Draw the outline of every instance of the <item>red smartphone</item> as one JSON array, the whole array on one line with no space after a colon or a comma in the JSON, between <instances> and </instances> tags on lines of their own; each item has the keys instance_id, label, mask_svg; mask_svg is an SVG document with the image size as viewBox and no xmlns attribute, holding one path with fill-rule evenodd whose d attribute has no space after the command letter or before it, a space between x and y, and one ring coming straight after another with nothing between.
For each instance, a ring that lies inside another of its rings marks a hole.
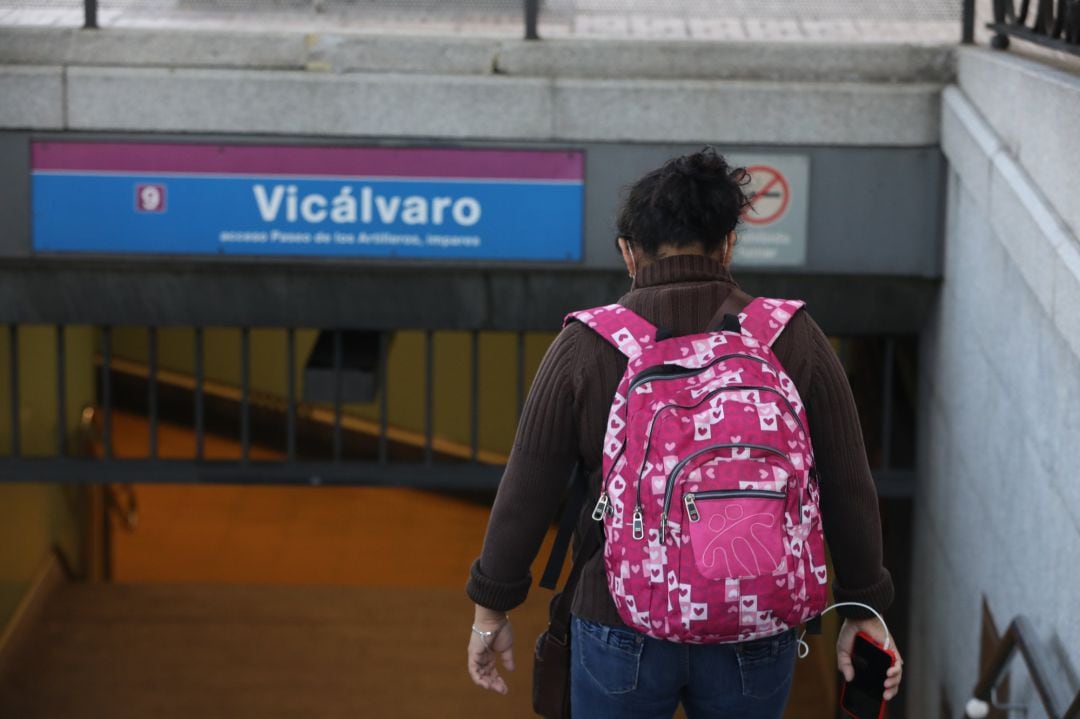
<instances>
[{"instance_id":1,"label":"red smartphone","mask_svg":"<svg viewBox=\"0 0 1080 719\"><path fill-rule=\"evenodd\" d=\"M854 671L854 680L842 685L840 704L841 708L846 715L855 719L885 719L886 703L883 697L887 671L896 662L895 653L885 649L867 634L859 632L855 638L852 656Z\"/></svg>"}]
</instances>

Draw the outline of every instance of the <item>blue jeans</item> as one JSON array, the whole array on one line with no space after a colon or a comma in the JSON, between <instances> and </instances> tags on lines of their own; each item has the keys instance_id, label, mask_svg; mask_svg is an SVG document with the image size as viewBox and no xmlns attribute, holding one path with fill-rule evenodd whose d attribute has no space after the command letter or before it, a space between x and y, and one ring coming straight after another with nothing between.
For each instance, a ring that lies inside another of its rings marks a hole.
<instances>
[{"instance_id":1,"label":"blue jeans","mask_svg":"<svg viewBox=\"0 0 1080 719\"><path fill-rule=\"evenodd\" d=\"M768 638L737 644L693 645L668 642L651 638L630 629L599 624L574 616L572 624L571 714L576 719L671 719L681 700L689 718L746 719L779 719L786 704L794 669L796 646L793 630Z\"/></svg>"}]
</instances>

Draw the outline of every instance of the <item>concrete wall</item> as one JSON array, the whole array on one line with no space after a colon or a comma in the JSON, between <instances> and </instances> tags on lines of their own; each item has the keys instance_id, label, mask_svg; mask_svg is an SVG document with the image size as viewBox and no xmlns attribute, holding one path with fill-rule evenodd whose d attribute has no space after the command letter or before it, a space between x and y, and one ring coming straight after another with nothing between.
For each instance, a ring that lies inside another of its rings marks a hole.
<instances>
[{"instance_id":1,"label":"concrete wall","mask_svg":"<svg viewBox=\"0 0 1080 719\"><path fill-rule=\"evenodd\" d=\"M1019 612L1028 615L1057 663L1080 668L1080 614L1077 610L1080 556L1080 407L1080 204L1075 202L1079 140L1073 119L1080 113L1080 78L1006 54L966 48L958 54L958 84L943 94L942 144L950 164L944 283L937 306L922 336L920 407L920 483L917 496L911 645L906 649L911 717L936 717L943 689L957 716L977 680L981 597L985 593L1001 629ZM1038 704L1026 679L1018 671L1012 696Z\"/></svg>"},{"instance_id":2,"label":"concrete wall","mask_svg":"<svg viewBox=\"0 0 1080 719\"><path fill-rule=\"evenodd\" d=\"M99 31L0 27L0 320L12 322L230 324L315 326L552 329L567 309L606 302L627 286L613 241L613 220L621 188L668 158L712 143L728 154L805 156L811 165L806 261L795 267L759 266L736 255L736 272L747 288L805 297L831 332L913 332L939 277L943 159L938 149L941 87L954 76L952 47L893 43L622 41L582 39L536 42L474 38L421 38L325 33L108 29ZM162 260L154 256L60 257L31 249L29 139L439 145L481 147L581 148L586 154L584 260L577 264L408 262L359 258L272 260L220 256ZM415 298L440 296L436 307ZM235 301L259 294L258 304Z\"/></svg>"},{"instance_id":3,"label":"concrete wall","mask_svg":"<svg viewBox=\"0 0 1080 719\"><path fill-rule=\"evenodd\" d=\"M751 143L903 147L934 145L937 140L936 108L940 86L952 73L947 47L745 43L734 45L685 42L629 43L579 40L536 43L455 38L394 38L299 34L0 28L0 128L41 130L299 134L453 139Z\"/></svg>"}]
</instances>

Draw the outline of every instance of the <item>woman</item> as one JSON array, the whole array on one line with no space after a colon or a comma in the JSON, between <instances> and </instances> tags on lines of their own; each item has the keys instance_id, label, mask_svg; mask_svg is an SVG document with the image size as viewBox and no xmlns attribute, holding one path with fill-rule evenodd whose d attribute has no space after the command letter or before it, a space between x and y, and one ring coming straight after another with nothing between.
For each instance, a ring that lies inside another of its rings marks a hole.
<instances>
[{"instance_id":1,"label":"woman","mask_svg":"<svg viewBox=\"0 0 1080 719\"><path fill-rule=\"evenodd\" d=\"M466 592L476 604L468 657L469 674L479 686L505 694L508 689L496 666L513 669L513 633L506 612L523 602L531 582L529 569L558 506L567 477L578 461L589 470L592 496L600 496L601 447L611 400L626 366L626 358L582 324L574 322L561 332L544 357L523 412L512 452L492 510L482 554L473 565ZM790 687L796 650L794 631L739 644L694 645L665 642L642 635L621 623L608 590L601 551L586 564L573 601L571 692L572 713L579 717L671 717L681 701L690 717L781 717ZM679 336L704 331L722 305L736 313L753 299L738 288L729 272L740 216L750 203L743 189L749 178L743 168L732 168L712 149L671 160L633 185L619 213L617 244L633 283L618 303ZM835 570L834 595L837 602L860 602L884 614L894 595L891 577L883 565L876 491L867 464L859 422L847 379L825 335L806 312L798 312L772 348L804 400L817 462L824 527ZM846 608L838 645L839 669L852 678L851 651L856 632L862 631L884 642L884 629L868 612ZM898 660L885 683L885 697L890 700L898 690L901 664ZM578 532L595 531L586 512Z\"/></svg>"}]
</instances>

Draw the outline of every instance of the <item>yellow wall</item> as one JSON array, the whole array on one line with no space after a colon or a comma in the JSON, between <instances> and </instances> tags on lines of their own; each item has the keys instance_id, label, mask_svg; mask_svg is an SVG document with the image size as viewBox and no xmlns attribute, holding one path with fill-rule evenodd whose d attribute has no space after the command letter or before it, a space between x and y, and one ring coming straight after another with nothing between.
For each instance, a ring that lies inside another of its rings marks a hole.
<instances>
[{"instance_id":1,"label":"yellow wall","mask_svg":"<svg viewBox=\"0 0 1080 719\"><path fill-rule=\"evenodd\" d=\"M0 626L6 623L36 569L52 547L59 547L74 566L79 560L79 511L76 487L42 483L0 483ZM56 399L56 336L52 326L21 326L18 331L20 453L25 457L45 457L55 454L58 422ZM480 443L482 449L503 453L510 451L516 426L517 398L517 334L487 331L480 336ZM435 339L435 434L465 444L470 441L471 341L468 332L436 332ZM418 432L424 429L424 332L401 331L394 333L389 358L389 424ZM94 353L99 349L99 334L91 327L66 328L66 424L69 440L75 436L82 407L95 401ZM251 333L251 391L285 396L285 331L277 329L253 329ZM240 334L235 328L209 328L204 333L204 367L207 378L238 386ZM164 328L158 331L158 354L161 367L187 373L194 372L193 331L189 328ZM11 452L9 343L7 332L0 328L0 456ZM113 344L115 356L147 361L147 334L145 328L123 327L114 329ZM525 372L527 388L554 333L527 334ZM316 339L316 329L296 331L297 389L302 392L302 366ZM378 403L346 406L347 412L376 420Z\"/></svg>"},{"instance_id":2,"label":"yellow wall","mask_svg":"<svg viewBox=\"0 0 1080 719\"><path fill-rule=\"evenodd\" d=\"M6 623L36 569L52 547L59 547L75 565L79 557L79 514L77 487L40 483L13 484L0 482L0 627ZM58 420L56 398L56 340L54 327L25 326L18 329L20 450L23 457L46 456L55 454ZM74 435L82 407L94 399L93 336L90 328L72 327L65 332L66 354L66 425L69 437ZM7 331L0 331L0 456L11 452L10 391L10 345Z\"/></svg>"},{"instance_id":3,"label":"yellow wall","mask_svg":"<svg viewBox=\"0 0 1080 719\"><path fill-rule=\"evenodd\" d=\"M480 448L501 453L508 452L513 440L517 408L517 335L509 332L483 332L480 337ZM470 441L471 361L471 341L469 332L435 332L434 429L438 436L466 444ZM389 424L418 432L424 429L425 334L420 331L397 331L392 338L389 359ZM275 329L252 329L250 336L251 365L250 378L252 391L283 397L286 392L285 369L285 330ZM204 333L204 371L207 379L235 385L240 383L240 333L238 329L208 328ZM188 328L165 328L158 330L158 355L160 367L190 374L194 370L193 331ZM114 329L113 344L115 356L143 362L147 360L147 333L144 328L122 327ZM554 335L550 333L529 333L526 337L526 388ZM302 367L316 340L317 330L296 331L297 391L302 396ZM345 411L367 419L378 419L378 403L346 405Z\"/></svg>"}]
</instances>

